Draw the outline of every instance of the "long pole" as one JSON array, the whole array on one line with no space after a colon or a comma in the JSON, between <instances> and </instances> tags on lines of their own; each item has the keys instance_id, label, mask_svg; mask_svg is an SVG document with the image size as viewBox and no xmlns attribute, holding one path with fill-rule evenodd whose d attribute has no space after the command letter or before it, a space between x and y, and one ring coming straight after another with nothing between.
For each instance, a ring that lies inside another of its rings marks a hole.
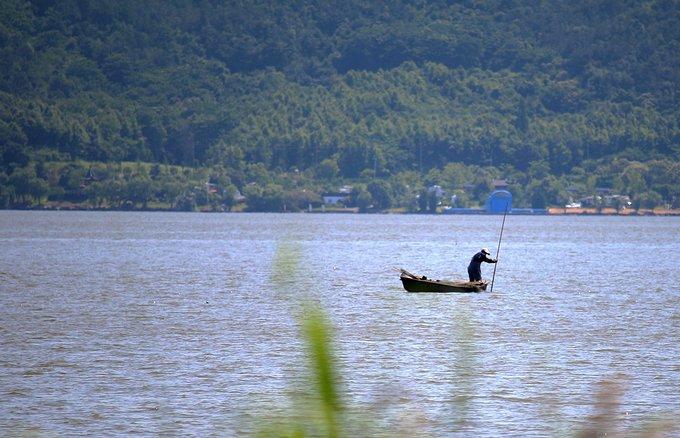
<instances>
[{"instance_id":1,"label":"long pole","mask_svg":"<svg viewBox=\"0 0 680 438\"><path fill-rule=\"evenodd\" d=\"M508 204L506 204L506 207L503 218L501 230L500 231L499 240L497 248L496 261L497 261L494 265L494 268L490 292L493 292L493 289L498 261L502 237L504 228L505 221L508 209Z\"/></svg>"}]
</instances>

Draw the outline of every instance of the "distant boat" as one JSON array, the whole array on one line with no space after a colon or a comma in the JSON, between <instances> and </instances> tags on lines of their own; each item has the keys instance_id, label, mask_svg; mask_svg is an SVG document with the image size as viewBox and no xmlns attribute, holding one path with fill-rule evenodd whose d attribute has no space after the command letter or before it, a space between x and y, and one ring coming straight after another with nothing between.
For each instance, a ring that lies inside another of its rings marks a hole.
<instances>
[{"instance_id":1,"label":"distant boat","mask_svg":"<svg viewBox=\"0 0 680 438\"><path fill-rule=\"evenodd\" d=\"M454 292L465 293L480 292L486 290L488 282L484 281L478 282L454 281L438 280L428 279L424 276L417 276L403 269L399 269L401 273L400 278L405 289L409 292L435 292L439 293L446 292Z\"/></svg>"}]
</instances>

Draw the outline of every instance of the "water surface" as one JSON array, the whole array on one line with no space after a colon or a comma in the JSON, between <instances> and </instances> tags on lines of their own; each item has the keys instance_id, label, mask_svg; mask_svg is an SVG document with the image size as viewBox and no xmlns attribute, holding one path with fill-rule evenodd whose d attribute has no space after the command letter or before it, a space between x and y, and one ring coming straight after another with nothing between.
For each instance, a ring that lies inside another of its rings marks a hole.
<instances>
[{"instance_id":1,"label":"water surface","mask_svg":"<svg viewBox=\"0 0 680 438\"><path fill-rule=\"evenodd\" d=\"M395 266L437 278L464 278L469 258L484 245L495 254L501 218L497 216L122 213L114 212L28 212L0 211L0 435L31 431L64 434L245 434L290 402L290 394L305 382L304 350L298 324L301 302L318 302L326 311L334 329L334 343L345 403L371 412L390 425L413 422L415 429L437 435L560 434L578 429L592 412L596 382L616 376L626 389L619 408L621 425L632 427L659 414L680 412L680 275L676 258L680 250L680 220L675 218L571 217L508 217L493 294L408 294L401 288ZM483 275L490 277L494 267L483 265Z\"/></svg>"}]
</instances>

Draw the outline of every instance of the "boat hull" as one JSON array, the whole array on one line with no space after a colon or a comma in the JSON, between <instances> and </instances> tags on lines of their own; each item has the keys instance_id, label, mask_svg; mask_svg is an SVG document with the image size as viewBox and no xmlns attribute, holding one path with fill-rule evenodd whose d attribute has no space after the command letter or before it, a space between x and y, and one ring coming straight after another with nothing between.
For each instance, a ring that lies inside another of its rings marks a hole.
<instances>
[{"instance_id":1,"label":"boat hull","mask_svg":"<svg viewBox=\"0 0 680 438\"><path fill-rule=\"evenodd\" d=\"M487 282L471 282L455 281L433 280L417 278L402 274L400 278L402 282L404 289L409 292L427 292L444 293L448 292L469 293L481 292L485 290L488 284Z\"/></svg>"}]
</instances>

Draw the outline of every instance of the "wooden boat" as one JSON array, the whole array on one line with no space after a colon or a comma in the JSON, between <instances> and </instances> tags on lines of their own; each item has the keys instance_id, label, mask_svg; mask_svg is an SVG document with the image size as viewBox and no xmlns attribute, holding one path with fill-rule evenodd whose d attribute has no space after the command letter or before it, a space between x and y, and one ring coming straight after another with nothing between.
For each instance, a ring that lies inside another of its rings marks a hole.
<instances>
[{"instance_id":1,"label":"wooden boat","mask_svg":"<svg viewBox=\"0 0 680 438\"><path fill-rule=\"evenodd\" d=\"M400 278L405 289L409 292L435 292L439 293L446 292L456 292L463 293L480 292L485 290L489 282L483 281L479 282L451 281L427 279L425 276L417 276L403 269L400 269L401 273Z\"/></svg>"}]
</instances>

